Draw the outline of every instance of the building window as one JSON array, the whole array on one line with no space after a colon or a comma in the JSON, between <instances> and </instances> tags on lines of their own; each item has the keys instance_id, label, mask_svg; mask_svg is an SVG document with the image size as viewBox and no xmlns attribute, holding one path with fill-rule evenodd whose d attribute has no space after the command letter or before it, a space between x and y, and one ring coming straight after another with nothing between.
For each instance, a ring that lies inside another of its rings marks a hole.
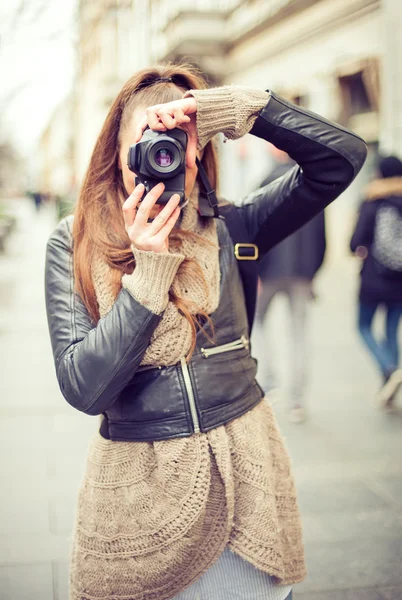
<instances>
[{"instance_id":1,"label":"building window","mask_svg":"<svg viewBox=\"0 0 402 600\"><path fill-rule=\"evenodd\" d=\"M374 143L378 141L380 120L379 122L380 106L380 65L379 61L375 56L344 67L342 71L338 71L338 80L340 95L340 110L338 121L343 125L351 129L361 136L368 142Z\"/></svg>"},{"instance_id":2,"label":"building window","mask_svg":"<svg viewBox=\"0 0 402 600\"><path fill-rule=\"evenodd\" d=\"M361 71L351 75L340 77L339 81L344 102L348 115L351 116L372 111L373 110L363 77L363 71Z\"/></svg>"}]
</instances>

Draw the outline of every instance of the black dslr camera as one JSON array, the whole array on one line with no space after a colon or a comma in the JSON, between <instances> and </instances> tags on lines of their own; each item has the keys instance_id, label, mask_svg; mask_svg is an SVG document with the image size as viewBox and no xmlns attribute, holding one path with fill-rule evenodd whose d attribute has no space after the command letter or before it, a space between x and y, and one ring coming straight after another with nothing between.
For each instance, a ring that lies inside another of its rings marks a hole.
<instances>
[{"instance_id":1,"label":"black dslr camera","mask_svg":"<svg viewBox=\"0 0 402 600\"><path fill-rule=\"evenodd\" d=\"M161 181L165 184L165 190L157 201L158 204L166 204L173 194L177 193L180 197L180 206L185 202L185 182L187 135L184 130L177 128L164 132L156 132L150 129L145 130L140 142L129 147L127 162L129 169L136 174L135 184L143 183L145 187L146 194Z\"/></svg>"}]
</instances>

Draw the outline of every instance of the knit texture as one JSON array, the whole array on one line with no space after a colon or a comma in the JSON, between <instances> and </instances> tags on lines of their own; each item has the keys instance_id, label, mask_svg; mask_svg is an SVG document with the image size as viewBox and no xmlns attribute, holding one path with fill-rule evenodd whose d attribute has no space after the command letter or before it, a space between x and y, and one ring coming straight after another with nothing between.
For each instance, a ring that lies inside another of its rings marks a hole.
<instances>
[{"instance_id":1,"label":"knit texture","mask_svg":"<svg viewBox=\"0 0 402 600\"><path fill-rule=\"evenodd\" d=\"M168 293L178 269L186 256L180 254L164 253L158 253L150 251L142 251L132 246L136 266L132 274L125 274L122 278L122 286L126 288L132 294L135 299L156 314L161 314L168 304L169 297Z\"/></svg>"},{"instance_id":2,"label":"knit texture","mask_svg":"<svg viewBox=\"0 0 402 600\"><path fill-rule=\"evenodd\" d=\"M305 572L301 527L289 457L268 402L261 402L245 415L208 433L159 442L116 442L104 439L97 432L90 446L85 476L80 490L71 561L70 600L168 600L193 583L216 562L226 546L258 568L274 577L278 583L293 583L303 580ZM211 314L219 303L219 257L215 220L201 220L196 209L198 197L195 192L183 213L181 227L202 236L208 243L202 243L195 237L184 237L180 246L173 244L169 252L198 260L207 286L187 273L181 262L171 285L178 295L187 297ZM187 322L169 300L160 323L155 331L142 364L155 365L173 365L190 350L191 336ZM166 300L166 288L174 267L166 279L161 273L158 259L140 256L145 292L137 286L138 278L126 275L124 284L136 298L150 298L151 293L164 298L154 310L158 310ZM113 306L113 295L106 264L94 264L93 276L101 317Z\"/></svg>"},{"instance_id":3,"label":"knit texture","mask_svg":"<svg viewBox=\"0 0 402 600\"><path fill-rule=\"evenodd\" d=\"M195 306L209 314L216 310L219 300L220 275L219 268L219 248L215 221L211 219L200 219L197 211L198 203L198 187L196 186L183 213L179 226L181 230L194 233L194 235L182 237L180 244L170 242L169 249L170 255L134 251L135 258L140 257L141 276L136 278L137 265L132 275L124 275L122 279L123 284L138 301L146 305L154 312L159 313L165 308L163 317L154 332L142 361L142 365L154 365L165 366L174 364L187 354L191 346L192 336L191 326L172 301L168 302L168 281L172 291L179 297L193 302L194 306L190 306L190 312L195 312ZM196 260L202 271L203 278L189 266L182 263L184 258L191 260ZM112 307L113 295L109 295L109 300L106 312ZM103 277L108 276L103 265ZM172 273L175 267L177 276ZM99 294L104 297L105 292Z\"/></svg>"},{"instance_id":4,"label":"knit texture","mask_svg":"<svg viewBox=\"0 0 402 600\"><path fill-rule=\"evenodd\" d=\"M197 124L198 148L202 149L217 133L221 132L229 139L238 139L250 131L259 113L268 103L270 96L268 92L241 86L222 86L224 87L201 90L189 90L184 97L192 96L196 99L197 107L197 112L196 116Z\"/></svg>"},{"instance_id":5,"label":"knit texture","mask_svg":"<svg viewBox=\"0 0 402 600\"><path fill-rule=\"evenodd\" d=\"M112 442L96 434L89 451L85 479L80 491L71 566L71 600L90 600L123 598L129 600L163 600L171 598L198 579L219 557L226 545L254 566L275 577L279 583L293 583L303 580L305 573L299 516L289 459L269 404L262 402L247 414L223 427L187 438L150 443Z\"/></svg>"}]
</instances>

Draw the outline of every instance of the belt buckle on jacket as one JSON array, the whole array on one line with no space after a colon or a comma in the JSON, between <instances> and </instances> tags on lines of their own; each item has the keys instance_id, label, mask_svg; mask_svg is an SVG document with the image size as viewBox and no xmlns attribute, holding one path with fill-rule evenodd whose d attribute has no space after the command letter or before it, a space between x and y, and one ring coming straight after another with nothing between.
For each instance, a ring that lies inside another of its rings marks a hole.
<instances>
[{"instance_id":1,"label":"belt buckle on jacket","mask_svg":"<svg viewBox=\"0 0 402 600\"><path fill-rule=\"evenodd\" d=\"M235 255L237 260L257 260L259 256L259 250L257 245L252 243L236 243L234 249ZM249 252L254 249L253 253Z\"/></svg>"}]
</instances>

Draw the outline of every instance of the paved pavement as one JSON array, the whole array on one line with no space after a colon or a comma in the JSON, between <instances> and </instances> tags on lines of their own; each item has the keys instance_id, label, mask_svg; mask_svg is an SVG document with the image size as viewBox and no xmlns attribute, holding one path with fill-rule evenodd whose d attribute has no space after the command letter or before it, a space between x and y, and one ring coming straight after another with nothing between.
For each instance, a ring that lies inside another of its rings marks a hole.
<instances>
[{"instance_id":1,"label":"paved pavement","mask_svg":"<svg viewBox=\"0 0 402 600\"><path fill-rule=\"evenodd\" d=\"M309 390L309 421L303 425L292 425L286 422L283 399L274 405L293 460L304 524L309 577L295 589L294 600L402 600L402 396L396 414L380 414L371 405L371 399L379 381L354 332L354 304L356 264L351 260L323 270L317 288L320 298L312 312L311 333L311 358L313 369ZM77 491L82 474L88 441L99 421L95 418L87 417L70 408L62 398L55 379L47 332L43 294L43 258L46 239L54 225L52 210L36 215L27 200L14 201L19 219L18 229L0 259L0 456L1 485L0 510L0 600L67 600L67 563ZM285 306L278 301L269 323L277 344L279 371L286 381L286 345L282 333Z\"/></svg>"}]
</instances>

